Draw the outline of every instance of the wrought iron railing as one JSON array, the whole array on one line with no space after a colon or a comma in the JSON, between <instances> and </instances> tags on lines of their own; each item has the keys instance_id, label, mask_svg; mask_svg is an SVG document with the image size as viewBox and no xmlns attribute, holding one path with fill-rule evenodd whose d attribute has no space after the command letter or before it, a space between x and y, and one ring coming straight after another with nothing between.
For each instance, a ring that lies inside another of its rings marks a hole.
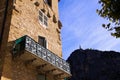
<instances>
[{"instance_id":1,"label":"wrought iron railing","mask_svg":"<svg viewBox=\"0 0 120 80\"><path fill-rule=\"evenodd\" d=\"M28 36L25 36L20 39L17 39L16 42L24 41L22 42L26 43L24 45L25 50L26 50L31 53L46 61L54 66L55 66L60 69L64 71L69 74L70 74L70 67L69 63L68 63L63 59L58 56L49 50L43 47L38 43Z\"/></svg>"}]
</instances>

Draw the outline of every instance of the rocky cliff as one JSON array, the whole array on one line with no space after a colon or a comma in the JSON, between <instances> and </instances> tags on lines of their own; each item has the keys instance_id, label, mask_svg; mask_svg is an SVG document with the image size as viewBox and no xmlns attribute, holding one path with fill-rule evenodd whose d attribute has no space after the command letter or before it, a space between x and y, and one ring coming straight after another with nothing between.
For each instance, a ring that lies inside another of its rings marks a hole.
<instances>
[{"instance_id":1,"label":"rocky cliff","mask_svg":"<svg viewBox=\"0 0 120 80\"><path fill-rule=\"evenodd\" d=\"M112 51L103 51L93 50L87 49L85 50L80 49L76 50L73 52L72 53L68 59L66 60L70 63L71 67L71 71L72 77L68 80L120 80L120 53Z\"/></svg>"}]
</instances>

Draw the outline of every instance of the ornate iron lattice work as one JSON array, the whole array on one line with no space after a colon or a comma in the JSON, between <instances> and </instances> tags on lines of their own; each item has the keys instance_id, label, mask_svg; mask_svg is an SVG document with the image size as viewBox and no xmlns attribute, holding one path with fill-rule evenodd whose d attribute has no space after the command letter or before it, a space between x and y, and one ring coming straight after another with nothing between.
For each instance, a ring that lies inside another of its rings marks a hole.
<instances>
[{"instance_id":1,"label":"ornate iron lattice work","mask_svg":"<svg viewBox=\"0 0 120 80\"><path fill-rule=\"evenodd\" d=\"M70 67L69 63L68 63L63 59L59 57L53 53L49 50L43 47L38 43L28 36L24 36L24 45L21 46L25 46L25 50L33 54L46 61L50 64L54 66L55 66L61 70L66 72L66 73L70 74ZM16 41L20 41L18 38ZM23 41L22 39L21 41ZM18 42L17 44L19 44Z\"/></svg>"}]
</instances>

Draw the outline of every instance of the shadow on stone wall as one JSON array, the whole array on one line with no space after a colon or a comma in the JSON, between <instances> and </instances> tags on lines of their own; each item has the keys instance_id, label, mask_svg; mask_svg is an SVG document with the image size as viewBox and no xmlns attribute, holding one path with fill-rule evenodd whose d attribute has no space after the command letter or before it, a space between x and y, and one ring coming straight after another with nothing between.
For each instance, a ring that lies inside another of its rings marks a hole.
<instances>
[{"instance_id":1,"label":"shadow on stone wall","mask_svg":"<svg viewBox=\"0 0 120 80\"><path fill-rule=\"evenodd\" d=\"M13 1L15 0L0 0L0 77L1 79L1 75L5 77L8 77L9 79L8 75L3 75L4 71L3 73L4 70L3 69L4 64L6 64L4 61L5 59L7 47L8 36L9 34L10 27L12 15L13 5Z\"/></svg>"}]
</instances>

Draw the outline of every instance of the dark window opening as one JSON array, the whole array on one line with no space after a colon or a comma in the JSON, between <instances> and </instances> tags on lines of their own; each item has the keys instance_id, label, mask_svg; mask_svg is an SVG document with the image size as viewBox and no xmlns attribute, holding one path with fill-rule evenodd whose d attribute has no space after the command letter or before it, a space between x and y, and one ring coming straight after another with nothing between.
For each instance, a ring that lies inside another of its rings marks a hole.
<instances>
[{"instance_id":1,"label":"dark window opening","mask_svg":"<svg viewBox=\"0 0 120 80\"><path fill-rule=\"evenodd\" d=\"M13 0L13 3L16 3L16 0Z\"/></svg>"},{"instance_id":2,"label":"dark window opening","mask_svg":"<svg viewBox=\"0 0 120 80\"><path fill-rule=\"evenodd\" d=\"M47 44L47 42L45 38L46 37L39 36L38 43L45 48L46 48Z\"/></svg>"},{"instance_id":3,"label":"dark window opening","mask_svg":"<svg viewBox=\"0 0 120 80\"><path fill-rule=\"evenodd\" d=\"M48 0L48 5L52 7L52 0Z\"/></svg>"},{"instance_id":4,"label":"dark window opening","mask_svg":"<svg viewBox=\"0 0 120 80\"><path fill-rule=\"evenodd\" d=\"M46 75L40 74L39 74L37 78L37 80L47 80L46 77Z\"/></svg>"},{"instance_id":5,"label":"dark window opening","mask_svg":"<svg viewBox=\"0 0 120 80\"><path fill-rule=\"evenodd\" d=\"M44 0L48 5L52 7L52 0Z\"/></svg>"}]
</instances>

